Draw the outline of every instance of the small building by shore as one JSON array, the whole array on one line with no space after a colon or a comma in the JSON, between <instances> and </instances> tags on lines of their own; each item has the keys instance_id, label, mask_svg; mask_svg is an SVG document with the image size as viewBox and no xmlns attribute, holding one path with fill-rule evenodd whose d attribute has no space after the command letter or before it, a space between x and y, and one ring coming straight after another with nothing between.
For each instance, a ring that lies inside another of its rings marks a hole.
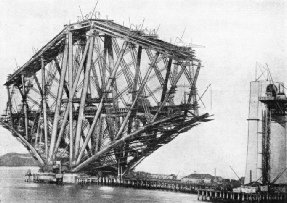
<instances>
[{"instance_id":1,"label":"small building by shore","mask_svg":"<svg viewBox=\"0 0 287 203\"><path fill-rule=\"evenodd\" d=\"M200 174L195 173L191 174L182 178L181 181L181 182L192 183L209 183L218 182L222 182L223 178L219 176L213 176L209 174Z\"/></svg>"}]
</instances>

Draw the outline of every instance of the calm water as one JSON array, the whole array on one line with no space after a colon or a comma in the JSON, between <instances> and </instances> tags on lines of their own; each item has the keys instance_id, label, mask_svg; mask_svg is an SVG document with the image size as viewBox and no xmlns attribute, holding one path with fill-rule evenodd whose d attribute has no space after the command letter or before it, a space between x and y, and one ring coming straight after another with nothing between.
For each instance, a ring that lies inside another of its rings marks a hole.
<instances>
[{"instance_id":1,"label":"calm water","mask_svg":"<svg viewBox=\"0 0 287 203\"><path fill-rule=\"evenodd\" d=\"M24 167L13 168L9 167L0 167L0 202L3 203L20 203L25 202L34 203L49 202L54 203L71 202L75 203L84 202L94 202L127 203L141 202L172 203L188 203L199 202L196 195L192 194L187 194L176 192L171 192L156 190L133 189L129 188L112 187L92 185L64 185L44 184L28 183L24 182L24 175L29 168L33 172L37 172L38 168Z\"/></svg>"}]
</instances>

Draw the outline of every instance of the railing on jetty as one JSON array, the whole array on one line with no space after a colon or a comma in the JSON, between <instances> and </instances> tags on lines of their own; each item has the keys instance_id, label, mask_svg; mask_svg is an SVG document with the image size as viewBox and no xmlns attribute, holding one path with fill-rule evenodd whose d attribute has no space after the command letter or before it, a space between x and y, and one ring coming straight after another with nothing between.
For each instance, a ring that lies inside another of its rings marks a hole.
<instances>
[{"instance_id":1,"label":"railing on jetty","mask_svg":"<svg viewBox=\"0 0 287 203\"><path fill-rule=\"evenodd\" d=\"M198 200L205 201L210 201L239 202L267 202L274 203L276 202L281 203L286 203L287 201L287 193L269 193L265 192L253 193L245 193L239 192L225 191L206 189L199 189L198 192Z\"/></svg>"}]
</instances>

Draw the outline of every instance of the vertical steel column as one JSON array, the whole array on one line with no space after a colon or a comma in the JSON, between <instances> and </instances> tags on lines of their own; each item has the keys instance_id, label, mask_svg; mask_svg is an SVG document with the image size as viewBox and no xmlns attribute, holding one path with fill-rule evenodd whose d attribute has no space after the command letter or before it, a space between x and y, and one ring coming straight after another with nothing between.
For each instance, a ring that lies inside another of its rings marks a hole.
<instances>
[{"instance_id":1,"label":"vertical steel column","mask_svg":"<svg viewBox=\"0 0 287 203\"><path fill-rule=\"evenodd\" d=\"M63 91L63 89L66 73L67 67L68 49L68 36L66 36L65 48L64 53L61 70L60 79L57 95L56 105L55 108L53 125L52 130L50 147L49 152L49 161L53 161L53 157L52 157L54 150L58 128L58 122L60 118L60 108Z\"/></svg>"},{"instance_id":2,"label":"vertical steel column","mask_svg":"<svg viewBox=\"0 0 287 203\"><path fill-rule=\"evenodd\" d=\"M41 96L43 95L43 92L38 79L36 75L36 72L33 76L34 79L40 92Z\"/></svg>"},{"instance_id":3,"label":"vertical steel column","mask_svg":"<svg viewBox=\"0 0 287 203\"><path fill-rule=\"evenodd\" d=\"M102 97L100 102L95 116L94 117L93 122L90 126L90 128L86 137L85 143L83 145L80 152L79 156L78 156L76 164L79 164L82 156L84 152L85 148L89 141L93 132L95 125L96 124L101 112L103 105L103 103L107 93L113 85L113 83L115 79L117 71L118 68L123 58L127 45L127 41L125 41L123 45L119 55L117 61L115 65L112 73L110 76L109 81L106 88L106 92L103 93Z\"/></svg>"},{"instance_id":4,"label":"vertical steel column","mask_svg":"<svg viewBox=\"0 0 287 203\"><path fill-rule=\"evenodd\" d=\"M101 80L102 84L101 88L103 92L105 90L106 78L107 61L107 56L109 41L112 39L110 39L111 37L107 35L105 35L104 42L104 51L103 55L104 59L104 63L101 71Z\"/></svg>"},{"instance_id":5,"label":"vertical steel column","mask_svg":"<svg viewBox=\"0 0 287 203\"><path fill-rule=\"evenodd\" d=\"M100 149L101 143L101 139L103 128L102 129L103 122L103 118L99 118L99 122L97 123L96 130L96 134L97 132L96 136L95 149L95 153L97 153Z\"/></svg>"},{"instance_id":6,"label":"vertical steel column","mask_svg":"<svg viewBox=\"0 0 287 203\"><path fill-rule=\"evenodd\" d=\"M164 83L162 88L163 88L162 92L161 101L162 102L164 101L166 94L167 90L167 86L170 75L172 62L172 58L170 58L168 62L167 68L166 70L166 74Z\"/></svg>"},{"instance_id":7,"label":"vertical steel column","mask_svg":"<svg viewBox=\"0 0 287 203\"><path fill-rule=\"evenodd\" d=\"M176 80L174 79L177 77L178 71L178 62L177 60L174 66L173 73L173 80ZM173 81L173 82L174 82L174 81Z\"/></svg>"},{"instance_id":8,"label":"vertical steel column","mask_svg":"<svg viewBox=\"0 0 287 203\"><path fill-rule=\"evenodd\" d=\"M106 35L105 42L106 42L107 54L108 52L109 69L110 73L114 68L114 63L113 46L113 41L111 36ZM112 90L112 97L115 98L117 94L117 85L115 80L114 83ZM118 99L114 99L113 102L115 112L116 111L118 111L119 107L118 103ZM118 129L120 124L120 121L118 117L115 117L115 121L112 122L115 122L115 128Z\"/></svg>"},{"instance_id":9,"label":"vertical steel column","mask_svg":"<svg viewBox=\"0 0 287 203\"><path fill-rule=\"evenodd\" d=\"M137 55L137 59L135 73L133 88L132 96L132 100L134 101L136 97L137 86L138 84L140 70L141 58L142 50L142 46L139 46L138 49Z\"/></svg>"},{"instance_id":10,"label":"vertical steel column","mask_svg":"<svg viewBox=\"0 0 287 203\"><path fill-rule=\"evenodd\" d=\"M88 49L90 42L91 41L87 41L84 52L82 57L81 62L76 75L75 79L74 79L72 92L70 92L68 93L72 95L73 98L77 87L78 82L80 78L84 63L88 50ZM65 111L64 115L60 129L57 141L55 146L54 153L56 152L58 148L63 134L65 129L66 124L69 114L69 110L71 107L68 102L68 104L67 107Z\"/></svg>"},{"instance_id":11,"label":"vertical steel column","mask_svg":"<svg viewBox=\"0 0 287 203\"><path fill-rule=\"evenodd\" d=\"M77 126L76 131L75 146L75 150L74 155L75 153L75 158L77 157L79 152L80 146L80 139L82 128L82 122L84 118L84 113L85 103L88 86L89 81L90 77L90 73L92 60L93 54L94 41L93 30L90 30L89 37L90 38L91 38L87 62L84 77L83 89L82 89L80 105L78 116Z\"/></svg>"},{"instance_id":12,"label":"vertical steel column","mask_svg":"<svg viewBox=\"0 0 287 203\"><path fill-rule=\"evenodd\" d=\"M70 140L69 161L70 167L72 166L73 156L73 109L73 105L72 101L73 97L72 93L73 85L73 47L72 40L73 40L72 36L72 32L70 32L68 33L69 43L68 47L69 51L68 61L69 60L68 66L69 66L68 70L69 92L69 100L68 105L70 106L69 111L69 134Z\"/></svg>"},{"instance_id":13,"label":"vertical steel column","mask_svg":"<svg viewBox=\"0 0 287 203\"><path fill-rule=\"evenodd\" d=\"M48 159L48 129L47 125L46 104L46 88L45 73L45 69L44 60L42 56L41 58L41 62L42 78L42 89L43 93L42 98L43 116L44 128L45 146L45 149L46 159Z\"/></svg>"},{"instance_id":14,"label":"vertical steel column","mask_svg":"<svg viewBox=\"0 0 287 203\"><path fill-rule=\"evenodd\" d=\"M35 142L35 146L38 145L39 131L40 133L39 129L40 131L40 121L41 115L42 103L41 103L39 116L38 119L38 124L36 133Z\"/></svg>"},{"instance_id":15,"label":"vertical steel column","mask_svg":"<svg viewBox=\"0 0 287 203\"><path fill-rule=\"evenodd\" d=\"M10 123L11 121L10 125L13 127L13 123L12 110L12 108L11 96L8 84L6 87L7 88L8 98L8 105L7 103L10 114Z\"/></svg>"},{"instance_id":16,"label":"vertical steel column","mask_svg":"<svg viewBox=\"0 0 287 203\"><path fill-rule=\"evenodd\" d=\"M137 98L137 90L138 82L140 74L141 55L142 53L142 46L139 45L137 55L135 67L135 73L132 90L132 102L135 102L134 106L130 109L131 111L128 121L127 133L130 134L132 130L132 126L134 118L136 114L136 109L138 105L136 100ZM124 147L123 157L121 157L125 159L123 164L125 165L126 161L127 163L128 149L128 143L126 143ZM141 93L140 91L139 96Z\"/></svg>"},{"instance_id":17,"label":"vertical steel column","mask_svg":"<svg viewBox=\"0 0 287 203\"><path fill-rule=\"evenodd\" d=\"M28 122L27 107L27 94L25 88L24 74L23 76L22 74L22 87L23 91L22 89L23 93L22 98L23 106L25 127L25 133L27 141L29 142L30 138L30 136L28 134Z\"/></svg>"},{"instance_id":18,"label":"vertical steel column","mask_svg":"<svg viewBox=\"0 0 287 203\"><path fill-rule=\"evenodd\" d=\"M139 46L138 48L136 64L135 70L135 74L134 79L132 93L132 101L134 102L136 98L137 87L138 83L140 70L141 58L142 50L142 46ZM132 117L135 115L133 115L135 111L133 110L132 109L132 114L129 120L128 129L128 133L132 132L131 131L133 119ZM135 109L137 105L135 103Z\"/></svg>"},{"instance_id":19,"label":"vertical steel column","mask_svg":"<svg viewBox=\"0 0 287 203\"><path fill-rule=\"evenodd\" d=\"M114 68L114 60L113 51L112 44L112 40L111 36L106 36L105 38L106 46L108 54L109 68L109 69L111 72ZM115 89L116 87L115 81L116 82L115 80L112 88L113 90L112 89L112 94L113 98L115 97L116 93ZM114 101L114 107L117 108L118 104L117 105L117 101Z\"/></svg>"}]
</instances>

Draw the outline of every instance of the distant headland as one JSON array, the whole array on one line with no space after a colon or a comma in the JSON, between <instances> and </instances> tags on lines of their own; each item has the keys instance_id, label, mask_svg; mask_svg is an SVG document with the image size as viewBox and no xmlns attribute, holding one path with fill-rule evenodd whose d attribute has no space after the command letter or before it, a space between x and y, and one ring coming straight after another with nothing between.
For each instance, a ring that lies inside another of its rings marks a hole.
<instances>
[{"instance_id":1,"label":"distant headland","mask_svg":"<svg viewBox=\"0 0 287 203\"><path fill-rule=\"evenodd\" d=\"M0 166L18 167L19 166L38 166L37 163L30 154L26 153L8 153L1 156L0 157Z\"/></svg>"}]
</instances>

